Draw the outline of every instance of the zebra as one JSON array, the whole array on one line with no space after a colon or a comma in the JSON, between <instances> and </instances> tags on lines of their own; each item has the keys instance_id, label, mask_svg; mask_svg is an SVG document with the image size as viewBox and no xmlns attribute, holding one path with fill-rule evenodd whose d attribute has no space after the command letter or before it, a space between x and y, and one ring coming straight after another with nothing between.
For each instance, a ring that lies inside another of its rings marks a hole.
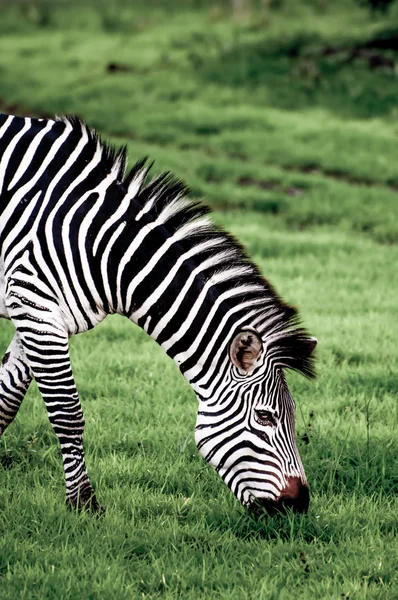
<instances>
[{"instance_id":1,"label":"zebra","mask_svg":"<svg viewBox=\"0 0 398 600\"><path fill-rule=\"evenodd\" d=\"M285 369L292 369L313 378L316 340L301 326L297 310L284 302L234 238L209 220L207 207L190 197L187 186L169 171L150 178L148 157L140 160L128 171L126 146L118 150L104 140L77 116L57 117L53 120L0 115L0 316L12 320L16 331L0 368L0 436L15 417L33 377L36 381L61 448L65 477L67 506L102 511L86 470L83 447L84 418L72 372L68 346L69 336L88 331L113 312L124 315L153 337L177 365L193 389L199 402L194 439L200 454L211 465L242 504L253 511L284 512L287 507L305 513L309 505L308 484L295 439L295 405L285 379Z\"/></svg>"}]
</instances>

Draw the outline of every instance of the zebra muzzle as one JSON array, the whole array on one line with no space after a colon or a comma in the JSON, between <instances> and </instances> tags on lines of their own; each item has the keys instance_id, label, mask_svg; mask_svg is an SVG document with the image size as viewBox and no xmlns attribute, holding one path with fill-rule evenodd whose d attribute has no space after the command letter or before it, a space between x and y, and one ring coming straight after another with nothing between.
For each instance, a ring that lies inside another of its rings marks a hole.
<instances>
[{"instance_id":1,"label":"zebra muzzle","mask_svg":"<svg viewBox=\"0 0 398 600\"><path fill-rule=\"evenodd\" d=\"M277 500L273 500L266 498L256 498L251 507L250 508L250 512L254 513L258 518L265 511L270 515L281 514L285 514L289 509L296 513L306 513L308 510L310 498L308 486L302 482L301 478L297 477L289 477L286 488L281 492L280 496Z\"/></svg>"}]
</instances>

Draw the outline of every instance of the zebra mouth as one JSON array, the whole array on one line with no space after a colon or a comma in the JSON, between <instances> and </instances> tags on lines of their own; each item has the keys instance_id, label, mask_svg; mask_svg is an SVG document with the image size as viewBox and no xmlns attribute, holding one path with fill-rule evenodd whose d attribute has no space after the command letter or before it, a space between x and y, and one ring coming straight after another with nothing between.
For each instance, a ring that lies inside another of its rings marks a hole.
<instances>
[{"instance_id":1,"label":"zebra mouth","mask_svg":"<svg viewBox=\"0 0 398 600\"><path fill-rule=\"evenodd\" d=\"M286 514L286 507L284 503L280 503L270 498L262 498L260 499L254 499L248 508L250 515L257 519L267 516L283 515Z\"/></svg>"},{"instance_id":2,"label":"zebra mouth","mask_svg":"<svg viewBox=\"0 0 398 600\"><path fill-rule=\"evenodd\" d=\"M248 508L250 513L256 518L263 516L266 512L269 516L280 515L285 515L288 510L298 513L304 514L307 513L310 501L310 497L307 485L301 484L294 494L288 495L287 494L288 489L286 489L279 499L275 500L270 498L253 498Z\"/></svg>"},{"instance_id":3,"label":"zebra mouth","mask_svg":"<svg viewBox=\"0 0 398 600\"><path fill-rule=\"evenodd\" d=\"M271 516L276 514L279 512L277 508L278 504L277 500L273 499L272 497L266 498L258 498L252 495L246 504L246 506L250 515L255 518L258 519L265 516Z\"/></svg>"}]
</instances>

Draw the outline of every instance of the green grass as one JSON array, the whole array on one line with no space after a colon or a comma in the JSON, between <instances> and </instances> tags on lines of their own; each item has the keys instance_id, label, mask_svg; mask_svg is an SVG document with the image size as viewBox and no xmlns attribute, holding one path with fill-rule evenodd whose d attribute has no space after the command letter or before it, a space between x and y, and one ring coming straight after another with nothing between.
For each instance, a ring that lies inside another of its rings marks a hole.
<instances>
[{"instance_id":1,"label":"green grass","mask_svg":"<svg viewBox=\"0 0 398 600\"><path fill-rule=\"evenodd\" d=\"M228 3L153 3L145 10L111 3L54 8L41 3L3 6L0 24L0 109L23 114L77 113L117 144L127 143L131 162L146 154L156 160L155 170L171 169L187 181L194 197L202 197L215 208L214 220L236 234L280 293L299 308L306 326L319 338L318 379L314 382L289 374L289 382L297 403L297 436L313 499L307 516L275 517L254 521L197 453L193 436L196 408L195 396L172 362L146 334L121 317L110 317L93 331L71 339L72 363L86 418L86 451L89 473L107 513L101 518L66 511L61 456L38 390L33 384L16 420L0 441L0 599L247 599L398 599L398 459L397 346L398 182L397 75L393 68L370 69L366 57L350 60L351 48L362 46L394 26L398 15L397 5L387 17L372 18L354 2L284 2L266 10L252 3L252 13L232 18ZM5 351L14 327L4 320L0 324L0 351ZM397 61L393 50L374 50L380 57ZM324 54L325 47L342 47L340 54Z\"/></svg>"}]
</instances>

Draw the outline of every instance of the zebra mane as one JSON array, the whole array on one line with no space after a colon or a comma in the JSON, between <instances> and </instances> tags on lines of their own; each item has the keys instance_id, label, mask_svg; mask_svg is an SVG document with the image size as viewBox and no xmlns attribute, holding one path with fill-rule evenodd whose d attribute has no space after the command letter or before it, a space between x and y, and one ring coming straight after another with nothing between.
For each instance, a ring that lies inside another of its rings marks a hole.
<instances>
[{"instance_id":1,"label":"zebra mane","mask_svg":"<svg viewBox=\"0 0 398 600\"><path fill-rule=\"evenodd\" d=\"M283 301L268 280L264 278L256 265L248 256L243 246L229 233L205 217L212 209L196 200L188 199L190 190L183 181L167 171L149 180L148 175L153 163L148 163L148 157L140 159L126 174L127 158L126 144L119 149L104 140L79 117L73 115L60 117L56 119L72 127L79 141L84 134L88 139L88 144L92 144L93 154L100 146L102 154L101 162L106 172L115 174L115 180L130 200L130 207L126 218L127 226L130 219L141 220L144 225L161 218L162 223L175 232L180 230L184 235L180 241L185 251L200 245L206 246L205 259L211 258L213 263L206 271L206 280L212 279L216 286L226 281L233 287L246 288L240 297L242 303L248 300L253 300L252 305L246 310L254 327L284 354L283 366L297 371L308 377L315 377L313 347L307 342L311 338L308 332L300 326L300 320L296 308Z\"/></svg>"}]
</instances>

